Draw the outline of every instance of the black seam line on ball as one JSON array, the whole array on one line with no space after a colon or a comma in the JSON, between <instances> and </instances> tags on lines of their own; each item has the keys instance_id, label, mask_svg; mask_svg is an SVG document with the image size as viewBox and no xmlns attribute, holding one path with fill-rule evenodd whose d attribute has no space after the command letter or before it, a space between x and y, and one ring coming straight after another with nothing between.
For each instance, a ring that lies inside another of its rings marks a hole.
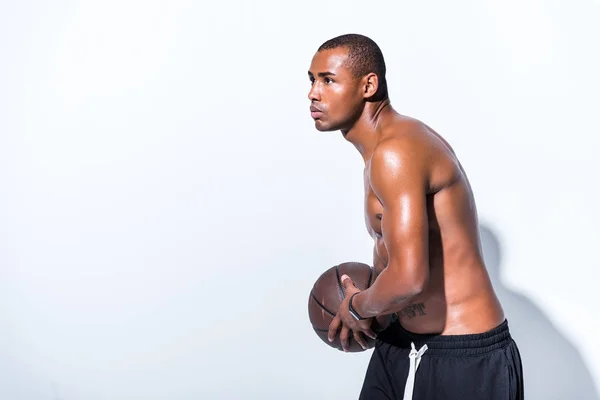
<instances>
[{"instance_id":1,"label":"black seam line on ball","mask_svg":"<svg viewBox=\"0 0 600 400\"><path fill-rule=\"evenodd\" d=\"M316 301L318 305L324 309L327 313L334 317L335 317L335 313L334 313L331 311L320 302L315 295L314 292L311 291L311 297Z\"/></svg>"},{"instance_id":2,"label":"black seam line on ball","mask_svg":"<svg viewBox=\"0 0 600 400\"><path fill-rule=\"evenodd\" d=\"M372 280L373 274L373 267L370 267L368 283L368 287L370 287L372 283L371 278Z\"/></svg>"},{"instance_id":3,"label":"black seam line on ball","mask_svg":"<svg viewBox=\"0 0 600 400\"><path fill-rule=\"evenodd\" d=\"M345 299L345 295L342 284L340 279L339 266L336 266L336 273L338 285L342 299Z\"/></svg>"}]
</instances>

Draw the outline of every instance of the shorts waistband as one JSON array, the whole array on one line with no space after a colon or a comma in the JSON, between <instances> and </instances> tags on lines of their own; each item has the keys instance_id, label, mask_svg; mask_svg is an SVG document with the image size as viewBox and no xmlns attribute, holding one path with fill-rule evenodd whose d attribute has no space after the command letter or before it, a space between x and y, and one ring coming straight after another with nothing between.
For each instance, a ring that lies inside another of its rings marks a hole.
<instances>
[{"instance_id":1,"label":"shorts waistband","mask_svg":"<svg viewBox=\"0 0 600 400\"><path fill-rule=\"evenodd\" d=\"M475 334L451 335L427 334L420 334L411 332L402 327L399 321L395 320L390 326L379 334L378 338L381 342L402 348L410 349L412 342L418 349L427 343L427 354L450 355L481 355L507 346L512 340L506 318L500 325L486 332Z\"/></svg>"}]
</instances>

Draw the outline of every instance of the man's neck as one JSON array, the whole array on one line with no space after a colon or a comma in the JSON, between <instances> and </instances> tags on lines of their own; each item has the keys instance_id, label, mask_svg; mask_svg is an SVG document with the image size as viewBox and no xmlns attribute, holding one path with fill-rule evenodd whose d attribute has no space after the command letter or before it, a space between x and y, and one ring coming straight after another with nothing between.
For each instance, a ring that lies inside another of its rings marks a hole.
<instances>
[{"instance_id":1,"label":"man's neck","mask_svg":"<svg viewBox=\"0 0 600 400\"><path fill-rule=\"evenodd\" d=\"M361 115L350 129L342 132L345 139L353 144L360 153L366 162L371 156L380 139L381 133L381 119L394 112L389 99L385 100L366 104Z\"/></svg>"}]
</instances>

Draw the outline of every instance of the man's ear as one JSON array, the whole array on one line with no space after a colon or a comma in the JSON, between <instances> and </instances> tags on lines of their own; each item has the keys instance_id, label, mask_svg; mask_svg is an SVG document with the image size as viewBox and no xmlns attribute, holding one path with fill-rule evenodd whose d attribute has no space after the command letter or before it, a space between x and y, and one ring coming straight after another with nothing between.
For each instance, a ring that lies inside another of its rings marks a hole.
<instances>
[{"instance_id":1,"label":"man's ear","mask_svg":"<svg viewBox=\"0 0 600 400\"><path fill-rule=\"evenodd\" d=\"M370 73L364 77L364 90L363 97L368 99L374 96L375 96L378 91L379 87L379 81L378 76L374 73Z\"/></svg>"}]
</instances>

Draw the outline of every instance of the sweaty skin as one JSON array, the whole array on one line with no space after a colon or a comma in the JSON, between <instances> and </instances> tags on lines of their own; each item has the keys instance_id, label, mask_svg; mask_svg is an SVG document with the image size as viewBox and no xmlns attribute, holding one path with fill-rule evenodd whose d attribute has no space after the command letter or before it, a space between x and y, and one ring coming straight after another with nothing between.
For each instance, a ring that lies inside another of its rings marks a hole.
<instances>
[{"instance_id":1,"label":"sweaty skin","mask_svg":"<svg viewBox=\"0 0 600 400\"><path fill-rule=\"evenodd\" d=\"M371 287L354 296L352 305L362 317L377 317L380 322L396 312L404 329L417 333L433 333L445 335L480 333L492 329L504 321L504 314L493 288L484 263L479 238L477 208L467 176L450 145L435 131L420 121L396 112L388 99L372 101L380 81L375 73L356 78L346 65L347 51L343 48L316 52L309 69L311 113L318 131L340 130L346 139L354 145L364 159L364 207L366 228L374 240L373 263L377 278ZM342 327L341 337L346 340L350 331L366 331L364 320L357 324L348 313L346 300L330 328L330 337Z\"/></svg>"}]
</instances>

